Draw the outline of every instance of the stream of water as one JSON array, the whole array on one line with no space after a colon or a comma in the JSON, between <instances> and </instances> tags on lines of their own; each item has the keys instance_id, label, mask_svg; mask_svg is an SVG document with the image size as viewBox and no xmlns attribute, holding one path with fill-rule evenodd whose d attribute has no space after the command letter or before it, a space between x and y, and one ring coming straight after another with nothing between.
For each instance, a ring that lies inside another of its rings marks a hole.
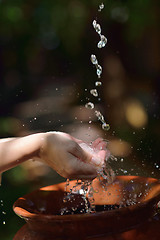
<instances>
[{"instance_id":1,"label":"stream of water","mask_svg":"<svg viewBox=\"0 0 160 240\"><path fill-rule=\"evenodd\" d=\"M71 197L74 192L77 192L77 187L81 186L79 191L78 189L78 193L82 195L85 203L85 207L82 211L86 213L92 213L96 211L95 207L94 194L97 191L93 188L92 183L92 181L77 181L76 185L71 188L70 192L66 193L66 195L64 199L64 202L68 201L72 201L72 197ZM107 161L108 161L108 158L106 157L105 161L102 167L97 169L97 177L99 180L105 192L106 188L107 190L107 184L112 183L115 177L115 173L109 165ZM90 59L92 64L95 66L96 70L96 74L98 79L95 82L95 88L90 90L90 94L95 97L99 97L99 94L97 88L98 88L103 85L102 84L101 78L102 72L102 67L99 63L97 58L95 54L91 54L91 55ZM91 109L93 110L97 118L101 123L102 129L107 131L110 129L110 125L106 122L104 117L102 113L98 110L94 110L95 109L95 104L92 102L87 102L85 105L86 108ZM98 34L100 39L97 45L98 48L102 48L106 46L107 42L107 39L102 33L101 27L99 23L98 24L96 20L93 20L92 25L96 32ZM102 2L99 6L99 7L98 11L102 11L104 9L104 5ZM66 208L61 210L61 215L66 214L68 210ZM67 179L66 184L66 190L69 185L69 179ZM110 155L110 159L115 160L117 159ZM77 211L76 207L75 209L74 207L72 214ZM93 149L90 150L93 151Z\"/></svg>"}]
</instances>

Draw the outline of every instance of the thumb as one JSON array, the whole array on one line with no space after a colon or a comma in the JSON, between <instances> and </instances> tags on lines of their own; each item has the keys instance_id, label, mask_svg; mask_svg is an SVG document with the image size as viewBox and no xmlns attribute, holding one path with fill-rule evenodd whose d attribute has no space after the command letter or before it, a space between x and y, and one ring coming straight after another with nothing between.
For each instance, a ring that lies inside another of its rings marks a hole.
<instances>
[{"instance_id":1,"label":"thumb","mask_svg":"<svg viewBox=\"0 0 160 240\"><path fill-rule=\"evenodd\" d=\"M103 150L99 151L99 152L94 154L91 159L91 163L99 167L101 167L104 163L104 162L106 155L106 151L104 150Z\"/></svg>"},{"instance_id":2,"label":"thumb","mask_svg":"<svg viewBox=\"0 0 160 240\"><path fill-rule=\"evenodd\" d=\"M72 156L73 155L79 159L84 162L89 163L91 162L92 156L91 152L88 150L87 149L86 144L83 143L78 145L77 143L76 150L75 152L72 152Z\"/></svg>"},{"instance_id":3,"label":"thumb","mask_svg":"<svg viewBox=\"0 0 160 240\"><path fill-rule=\"evenodd\" d=\"M102 150L97 153L89 146L87 144L83 143L80 144L81 151L78 152L78 154L81 160L85 162L90 163L96 166L103 166L101 165L105 162L104 161L106 155L106 151Z\"/></svg>"}]
</instances>

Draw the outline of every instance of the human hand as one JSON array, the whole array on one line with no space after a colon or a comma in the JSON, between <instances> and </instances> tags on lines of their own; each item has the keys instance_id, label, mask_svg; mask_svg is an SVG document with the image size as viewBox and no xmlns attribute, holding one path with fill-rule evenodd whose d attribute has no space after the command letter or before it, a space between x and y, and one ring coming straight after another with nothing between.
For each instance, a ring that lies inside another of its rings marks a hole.
<instances>
[{"instance_id":1,"label":"human hand","mask_svg":"<svg viewBox=\"0 0 160 240\"><path fill-rule=\"evenodd\" d=\"M91 146L78 139L74 138L68 134L60 132L49 132L45 134L44 141L40 151L40 158L44 161L51 167L55 170L62 176L66 178L77 179L94 179L97 175L97 171L103 164L106 157L109 153L106 149L106 142L99 138L93 142Z\"/></svg>"}]
</instances>

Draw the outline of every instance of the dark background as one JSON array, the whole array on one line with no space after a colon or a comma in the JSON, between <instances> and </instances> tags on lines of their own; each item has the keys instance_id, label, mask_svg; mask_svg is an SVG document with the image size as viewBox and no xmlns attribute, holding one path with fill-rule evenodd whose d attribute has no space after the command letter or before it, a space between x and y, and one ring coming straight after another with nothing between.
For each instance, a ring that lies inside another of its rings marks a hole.
<instances>
[{"instance_id":1,"label":"dark background","mask_svg":"<svg viewBox=\"0 0 160 240\"><path fill-rule=\"evenodd\" d=\"M159 178L160 150L159 144L160 134L159 116L160 112L160 22L160 0L112 0L104 1L105 7L102 12L97 12L98 6L102 1L97 0L55 0L51 1L29 0L0 0L0 133L0 137L22 136L36 132L54 130L65 131L85 140L95 139L98 135L110 140L110 148L113 154L118 157L118 161L114 164L114 170L119 174L127 174L140 175ZM10 240L25 222L14 214L12 210L13 202L19 197L37 188L65 180L48 168L38 163L26 162L26 163L4 173L0 190L0 234L2 240ZM95 69L90 61L90 54L96 54L99 62L103 67L102 81L104 85L99 90L101 102L91 96L89 92L94 86L96 79ZM92 111L88 111L83 107L89 98L100 109L111 126L111 130L105 133L101 130L101 126L96 120ZM102 32L108 39L107 47L98 50L96 46L99 39L92 26L93 19L97 19L102 28ZM92 124L87 123L91 120Z\"/></svg>"}]
</instances>

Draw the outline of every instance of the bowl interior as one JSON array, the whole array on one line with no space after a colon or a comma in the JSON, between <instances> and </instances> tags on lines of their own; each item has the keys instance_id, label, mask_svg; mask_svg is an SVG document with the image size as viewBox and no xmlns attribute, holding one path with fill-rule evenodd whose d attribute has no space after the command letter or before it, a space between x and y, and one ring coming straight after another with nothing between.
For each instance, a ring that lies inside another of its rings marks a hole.
<instances>
[{"instance_id":1,"label":"bowl interior","mask_svg":"<svg viewBox=\"0 0 160 240\"><path fill-rule=\"evenodd\" d=\"M106 189L103 188L101 183L96 179L94 180L92 185L94 190L94 198L97 211L112 210L116 208L130 206L146 202L152 200L156 201L160 200L160 185L158 180L150 178L146 178L134 176L118 176L113 183L108 185ZM85 200L80 190L80 186L76 187L74 193L70 194L70 201L64 201L64 197L66 200L66 194L76 183L76 181L71 181L69 187L68 185L66 189L66 183L62 183L42 188L26 195L18 199L15 203L13 207L15 212L23 217L25 217L30 214L42 215L61 215L64 210L65 214L69 214L76 213L81 214L86 212L85 204ZM87 199L87 205L89 202Z\"/></svg>"}]
</instances>

